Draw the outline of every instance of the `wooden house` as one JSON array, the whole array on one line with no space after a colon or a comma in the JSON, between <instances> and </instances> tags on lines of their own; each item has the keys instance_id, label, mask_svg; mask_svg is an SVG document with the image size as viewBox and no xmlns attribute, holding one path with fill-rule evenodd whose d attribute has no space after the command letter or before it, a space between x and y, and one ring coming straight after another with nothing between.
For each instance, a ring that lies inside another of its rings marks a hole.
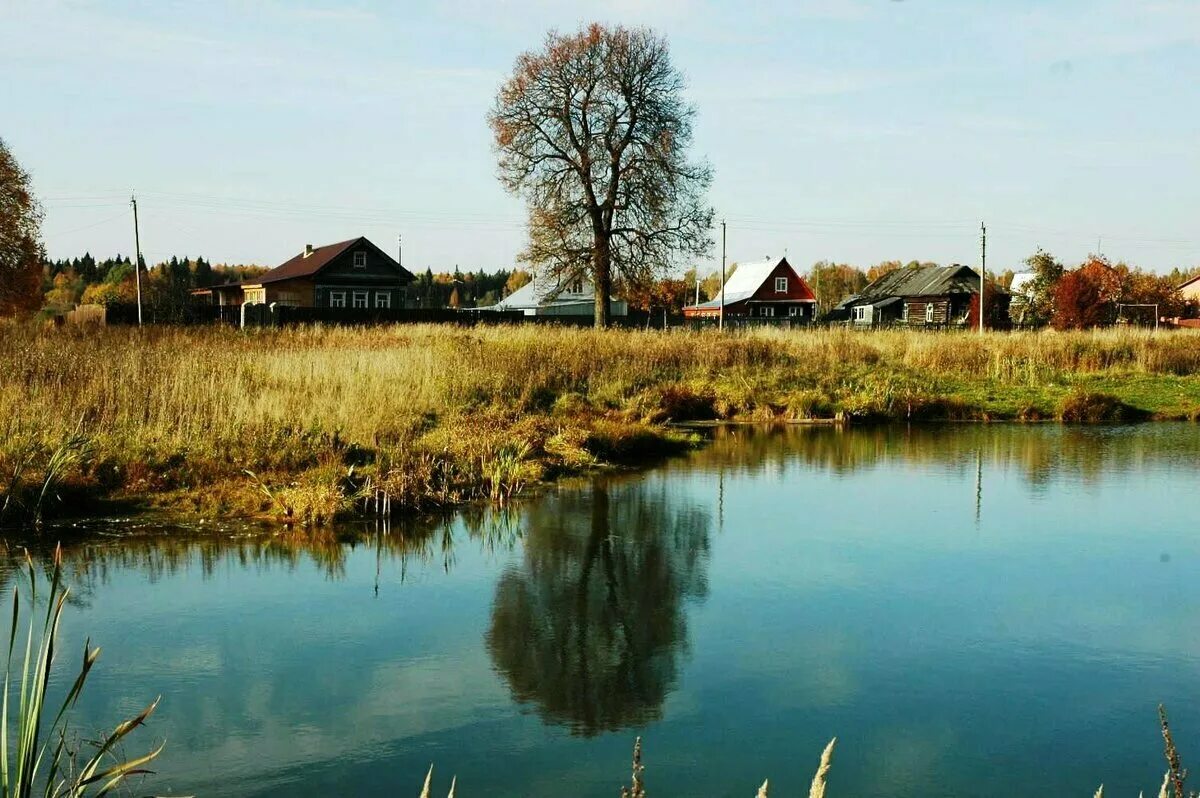
<instances>
[{"instance_id":1,"label":"wooden house","mask_svg":"<svg viewBox=\"0 0 1200 798\"><path fill-rule=\"evenodd\" d=\"M967 326L975 313L981 278L971 267L956 264L949 266L915 266L896 270L882 276L867 286L858 294L845 301L837 308L845 313L850 324L856 326L900 325L915 327Z\"/></svg>"},{"instance_id":2,"label":"wooden house","mask_svg":"<svg viewBox=\"0 0 1200 798\"><path fill-rule=\"evenodd\" d=\"M262 275L239 283L214 286L210 289L212 304L274 304L300 307L365 308L403 308L407 300L407 288L414 280L413 275L364 236L338 243L316 247L307 244L304 251Z\"/></svg>"},{"instance_id":3,"label":"wooden house","mask_svg":"<svg viewBox=\"0 0 1200 798\"><path fill-rule=\"evenodd\" d=\"M786 258L768 258L758 262L739 264L724 286L724 312L726 317L753 317L765 319L788 319L806 323L814 320L816 303L815 296L805 280L788 262ZM720 315L722 298L719 293L713 300L683 308L684 316L690 318L715 318Z\"/></svg>"},{"instance_id":4,"label":"wooden house","mask_svg":"<svg viewBox=\"0 0 1200 798\"><path fill-rule=\"evenodd\" d=\"M1200 305L1200 274L1181 284L1178 289L1183 300L1194 304Z\"/></svg>"}]
</instances>

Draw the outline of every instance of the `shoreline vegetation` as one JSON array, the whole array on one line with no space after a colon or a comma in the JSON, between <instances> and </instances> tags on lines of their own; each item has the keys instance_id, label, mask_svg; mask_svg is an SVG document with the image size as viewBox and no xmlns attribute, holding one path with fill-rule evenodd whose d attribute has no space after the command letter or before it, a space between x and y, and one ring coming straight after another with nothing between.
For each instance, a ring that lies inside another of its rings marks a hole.
<instances>
[{"instance_id":1,"label":"shoreline vegetation","mask_svg":"<svg viewBox=\"0 0 1200 798\"><path fill-rule=\"evenodd\" d=\"M226 327L50 329L13 322L0 326L0 521L8 524L78 513L102 503L179 512L206 518L255 517L308 526L323 526L336 519L438 509L478 500L502 503L529 486L594 469L640 464L696 445L701 437L685 423L733 421L768 423L835 421L845 423L1032 420L1096 423L1200 419L1200 333L1127 330L1062 333L929 334L920 332L759 329L724 335L713 332L602 331L535 326L461 328L417 325L368 328L307 327L242 331Z\"/></svg>"}]
</instances>

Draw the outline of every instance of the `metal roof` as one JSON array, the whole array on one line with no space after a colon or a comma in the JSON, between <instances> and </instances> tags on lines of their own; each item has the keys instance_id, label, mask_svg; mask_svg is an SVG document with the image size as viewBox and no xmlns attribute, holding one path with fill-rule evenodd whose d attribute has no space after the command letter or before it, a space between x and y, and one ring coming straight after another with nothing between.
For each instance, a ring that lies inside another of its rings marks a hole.
<instances>
[{"instance_id":1,"label":"metal roof","mask_svg":"<svg viewBox=\"0 0 1200 798\"><path fill-rule=\"evenodd\" d=\"M785 258L768 257L764 260L736 264L736 269L726 282L724 288L724 301L727 306L751 298L780 264L786 263L796 276L801 277ZM689 306L694 309L717 309L721 307L721 294L701 304ZM813 300L793 300L788 302L812 302Z\"/></svg>"},{"instance_id":2,"label":"metal roof","mask_svg":"<svg viewBox=\"0 0 1200 798\"><path fill-rule=\"evenodd\" d=\"M960 293L978 293L979 275L968 266L955 264L950 266L915 267L898 269L882 276L863 289L855 301L861 303L872 303L886 297L905 297L938 296Z\"/></svg>"},{"instance_id":3,"label":"metal roof","mask_svg":"<svg viewBox=\"0 0 1200 798\"><path fill-rule=\"evenodd\" d=\"M577 293L568 291L570 280L556 278L547 273L539 275L535 273L531 281L487 309L500 311L507 310L529 310L555 305L595 303L595 292L591 280L583 279L583 292Z\"/></svg>"}]
</instances>

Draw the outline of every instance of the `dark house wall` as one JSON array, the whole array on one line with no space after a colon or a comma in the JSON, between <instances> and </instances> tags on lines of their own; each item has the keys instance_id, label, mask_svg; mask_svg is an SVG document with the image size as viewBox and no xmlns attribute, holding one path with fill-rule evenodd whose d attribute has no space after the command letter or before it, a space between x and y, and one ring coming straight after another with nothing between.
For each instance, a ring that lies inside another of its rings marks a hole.
<instances>
[{"instance_id":1,"label":"dark house wall","mask_svg":"<svg viewBox=\"0 0 1200 798\"><path fill-rule=\"evenodd\" d=\"M908 310L908 316L907 325L915 327L930 325L942 326L959 322L970 306L972 295L954 295L938 297L916 297L905 300ZM927 309L929 305L933 305L933 316L931 320L927 316Z\"/></svg>"},{"instance_id":2,"label":"dark house wall","mask_svg":"<svg viewBox=\"0 0 1200 798\"><path fill-rule=\"evenodd\" d=\"M412 280L411 275L398 273L395 264L372 246L364 241L348 249L330 262L315 278L314 304L318 307L330 307L330 292L346 292L346 307L352 307L354 290L368 291L368 307L376 308L378 294L387 293L391 309L404 307L407 299L407 286ZM354 267L355 253L365 253L366 266Z\"/></svg>"}]
</instances>

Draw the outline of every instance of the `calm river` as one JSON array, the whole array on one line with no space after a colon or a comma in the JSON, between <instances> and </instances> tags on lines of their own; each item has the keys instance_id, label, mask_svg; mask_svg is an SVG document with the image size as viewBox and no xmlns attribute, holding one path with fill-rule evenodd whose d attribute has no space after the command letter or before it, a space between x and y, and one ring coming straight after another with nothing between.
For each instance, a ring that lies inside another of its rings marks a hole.
<instances>
[{"instance_id":1,"label":"calm river","mask_svg":"<svg viewBox=\"0 0 1200 798\"><path fill-rule=\"evenodd\" d=\"M85 731L132 714L161 693L161 708L126 753L166 740L157 775L134 791L221 796L415 795L431 761L441 796L456 773L460 796L604 796L619 793L635 735L643 735L651 796L747 796L769 775L774 796L804 796L824 742L838 736L829 795L942 796L1091 795L1101 781L1110 795L1156 794L1163 767L1155 705L1168 704L1186 765L1200 765L1200 426L1159 424L1125 428L983 425L880 429L716 430L711 446L643 473L561 486L505 513L474 511L437 523L308 543L296 536L206 532L143 524L108 524L65 550L74 601L63 622L62 677L87 636L104 649L76 716ZM3 572L6 602L15 577Z\"/></svg>"}]
</instances>

